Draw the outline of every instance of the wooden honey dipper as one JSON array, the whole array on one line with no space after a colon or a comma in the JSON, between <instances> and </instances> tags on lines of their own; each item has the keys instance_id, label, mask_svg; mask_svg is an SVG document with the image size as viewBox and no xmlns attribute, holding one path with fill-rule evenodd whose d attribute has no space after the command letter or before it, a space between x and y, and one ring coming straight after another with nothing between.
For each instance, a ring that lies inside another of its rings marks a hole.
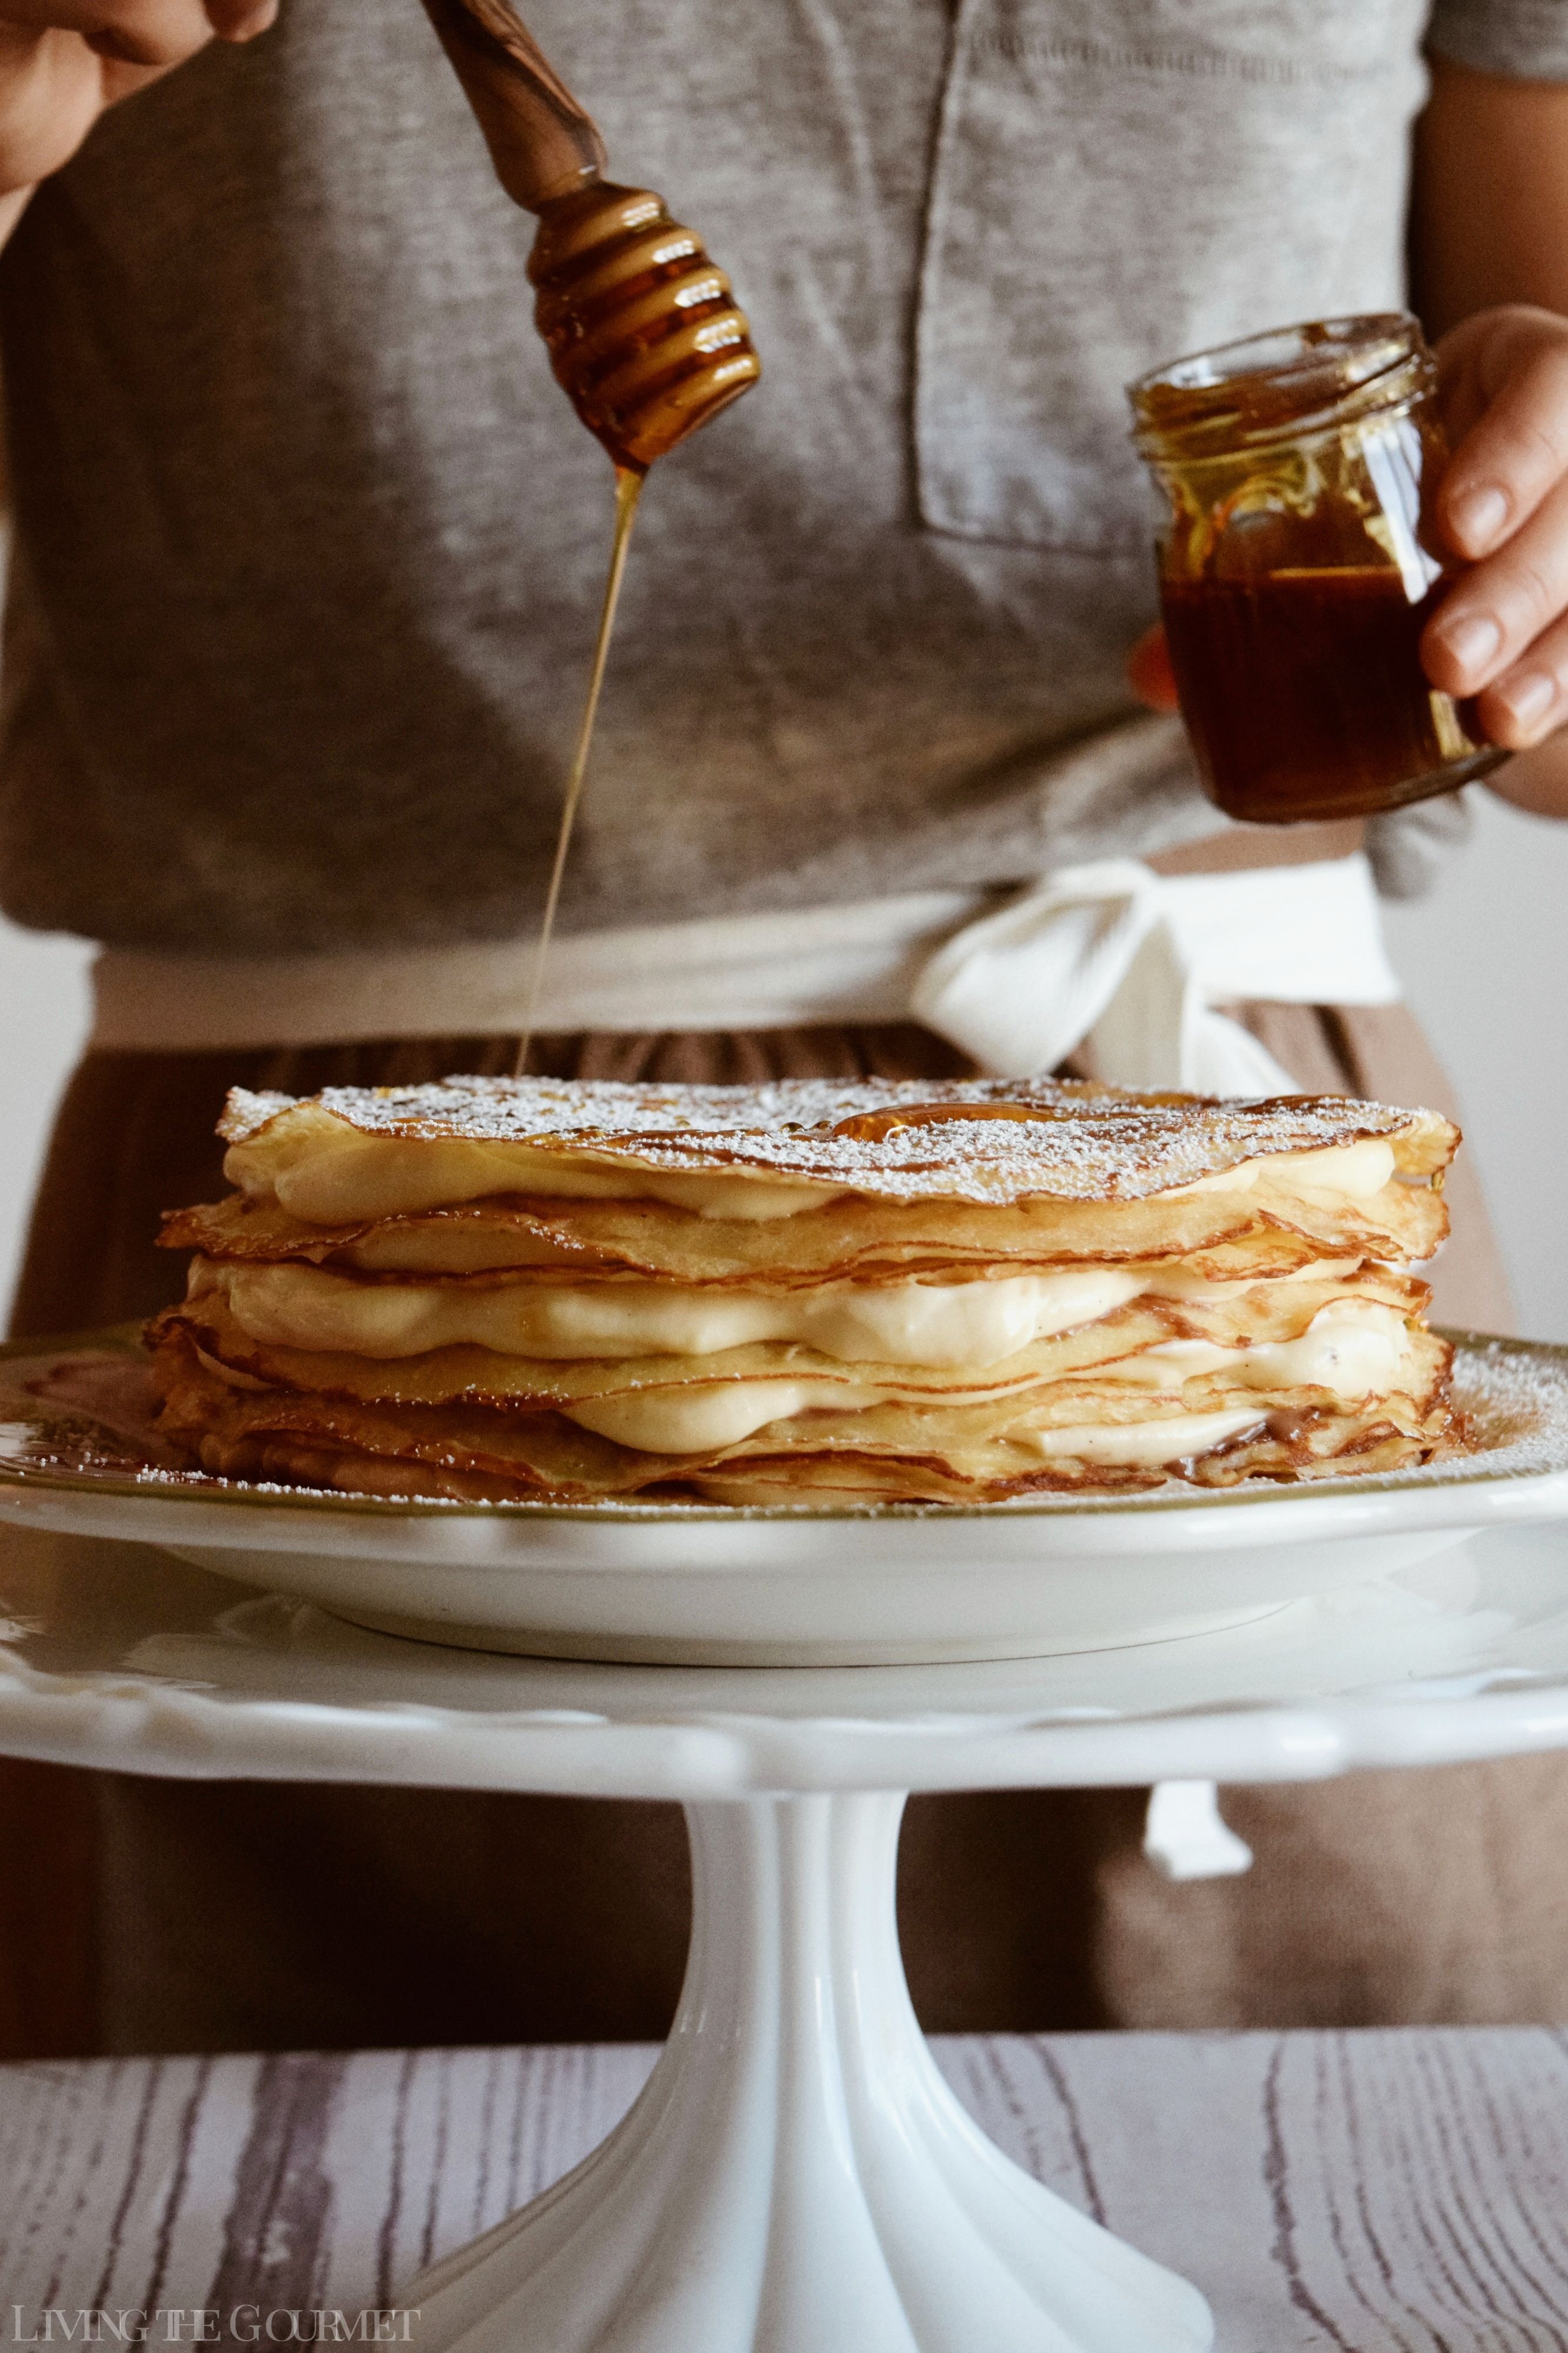
<instances>
[{"instance_id":1,"label":"wooden honey dipper","mask_svg":"<svg viewBox=\"0 0 1568 2353\"><path fill-rule=\"evenodd\" d=\"M635 514L647 470L751 387L762 373L745 315L733 302L729 279L708 259L700 237L674 221L659 195L605 181L605 145L596 125L552 69L507 0L424 0L424 5L474 110L503 189L541 221L527 270L536 291L536 319L557 377L584 423L607 450L616 469L616 527L588 687L567 781L514 1068L521 1074L529 1057L576 814L581 801Z\"/></svg>"},{"instance_id":2,"label":"wooden honey dipper","mask_svg":"<svg viewBox=\"0 0 1568 2353\"><path fill-rule=\"evenodd\" d=\"M641 473L750 388L762 373L745 315L734 303L729 279L708 259L699 236L674 221L659 195L604 180L606 150L599 129L553 70L507 0L423 0L479 121L502 186L517 204L541 219L527 272L536 290L536 319L556 375L580 417L619 468Z\"/></svg>"}]
</instances>

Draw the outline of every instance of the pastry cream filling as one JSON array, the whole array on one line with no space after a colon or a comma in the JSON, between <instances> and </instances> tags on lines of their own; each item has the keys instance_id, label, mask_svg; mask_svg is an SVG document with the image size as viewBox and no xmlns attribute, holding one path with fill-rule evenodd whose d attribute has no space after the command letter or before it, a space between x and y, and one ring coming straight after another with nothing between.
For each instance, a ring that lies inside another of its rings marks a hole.
<instances>
[{"instance_id":1,"label":"pastry cream filling","mask_svg":"<svg viewBox=\"0 0 1568 2353\"><path fill-rule=\"evenodd\" d=\"M1331 1303L1296 1341L1229 1348L1198 1341L1169 1344L1091 1369L1094 1381L1177 1394L1186 1379L1222 1370L1230 1385L1264 1391L1300 1388L1325 1391L1342 1406L1396 1388L1411 1351L1407 1326L1399 1311L1372 1303ZM698 1452L734 1444L769 1425L816 1409L844 1413L901 1400L887 1390L818 1379L689 1384L679 1388L626 1392L563 1408L568 1418L631 1449L665 1453ZM1258 1419L1258 1408L1243 1406L1208 1414L1172 1414L1135 1423L1087 1425L1067 1431L1018 1427L1007 1434L1044 1452L1121 1462L1173 1461L1213 1444ZM938 1402L945 1408L971 1402L961 1391L944 1391Z\"/></svg>"},{"instance_id":2,"label":"pastry cream filling","mask_svg":"<svg viewBox=\"0 0 1568 2353\"><path fill-rule=\"evenodd\" d=\"M281 1136L260 1135L231 1146L224 1166L229 1180L251 1198L273 1197L291 1214L310 1223L331 1224L407 1215L505 1194L589 1200L654 1200L709 1217L756 1221L785 1219L832 1201L849 1189L829 1182L793 1181L735 1169L689 1173L647 1167L632 1161L483 1138L367 1134L331 1113L319 1111ZM1393 1147L1382 1138L1315 1151L1263 1155L1163 1193L1164 1199L1204 1191L1248 1191L1260 1182L1321 1199L1370 1198L1387 1183L1395 1167Z\"/></svg>"},{"instance_id":3,"label":"pastry cream filling","mask_svg":"<svg viewBox=\"0 0 1568 2353\"><path fill-rule=\"evenodd\" d=\"M984 1367L1067 1331L1094 1323L1140 1295L1212 1303L1253 1287L1249 1281L1210 1281L1178 1269L1095 1268L989 1280L826 1284L774 1292L625 1279L586 1284L363 1283L313 1266L213 1262L197 1257L191 1269L190 1297L221 1293L247 1336L268 1345L390 1360L465 1344L544 1361L611 1360L662 1355L701 1356L760 1343L801 1344L840 1361ZM1336 1270L1329 1264L1295 1271L1282 1281L1321 1280Z\"/></svg>"},{"instance_id":4,"label":"pastry cream filling","mask_svg":"<svg viewBox=\"0 0 1568 2353\"><path fill-rule=\"evenodd\" d=\"M1292 1340L1257 1344L1241 1350L1199 1340L1164 1342L1100 1369L1104 1375L1134 1387L1163 1389L1192 1378L1224 1370L1230 1380L1256 1389L1324 1388L1342 1402L1396 1388L1412 1354L1406 1319L1400 1310L1373 1301L1345 1300L1329 1303L1303 1333Z\"/></svg>"},{"instance_id":5,"label":"pastry cream filling","mask_svg":"<svg viewBox=\"0 0 1568 2353\"><path fill-rule=\"evenodd\" d=\"M433 1285L363 1283L306 1265L217 1265L198 1259L192 1268L191 1295L222 1291L241 1329L258 1343L394 1360L451 1345L476 1345L504 1354L556 1361L707 1355L759 1343L799 1343L844 1362L984 1366L1018 1353L1035 1342L1103 1317L1149 1287L1143 1275L1110 1268L957 1282L838 1283L774 1293L627 1280L589 1284Z\"/></svg>"},{"instance_id":6,"label":"pastry cream filling","mask_svg":"<svg viewBox=\"0 0 1568 2353\"><path fill-rule=\"evenodd\" d=\"M825 1383L762 1381L628 1394L591 1400L564 1409L573 1421L633 1450L670 1454L704 1452L740 1442L762 1428L828 1402ZM852 1410L886 1401L882 1392L858 1388L847 1391L837 1385L829 1393L839 1405Z\"/></svg>"},{"instance_id":7,"label":"pastry cream filling","mask_svg":"<svg viewBox=\"0 0 1568 2353\"><path fill-rule=\"evenodd\" d=\"M1220 1373L1228 1388L1270 1392L1313 1390L1346 1406L1398 1389L1412 1356L1412 1336L1402 1311L1379 1303L1352 1299L1330 1302L1295 1340L1232 1346L1199 1340L1169 1341L1091 1367L1088 1377L1152 1399L1163 1394L1177 1403L1187 1381ZM912 1403L908 1395L881 1386L808 1376L794 1378L698 1380L590 1398L558 1409L581 1425L632 1449L663 1454L706 1452L739 1443L766 1427L814 1410L852 1413L889 1403ZM1024 1419L1007 1435L1047 1454L1119 1462L1167 1461L1204 1449L1258 1419L1258 1408L1238 1406L1206 1414L1157 1413L1142 1420L1035 1430ZM289 1271L208 1267L204 1274L228 1279L236 1303L254 1280ZM944 1407L995 1401L996 1391L952 1388L931 1401ZM204 1356L214 1370L237 1387L261 1388L267 1384ZM984 1292L1011 1289L1012 1283L908 1287L911 1290ZM1089 1283L1094 1278L1020 1278L1021 1284ZM277 1345L300 1345L270 1329L251 1334ZM752 1295L770 1309L791 1303ZM889 1305L909 1295L894 1291ZM876 1344L886 1350L886 1330Z\"/></svg>"},{"instance_id":8,"label":"pastry cream filling","mask_svg":"<svg viewBox=\"0 0 1568 2353\"><path fill-rule=\"evenodd\" d=\"M1178 1415L1152 1421L1118 1425L1086 1425L1011 1432L1011 1436L1051 1460L1068 1458L1117 1466L1155 1468L1205 1453L1226 1439L1257 1424L1260 1416L1254 1408L1201 1415Z\"/></svg>"}]
</instances>

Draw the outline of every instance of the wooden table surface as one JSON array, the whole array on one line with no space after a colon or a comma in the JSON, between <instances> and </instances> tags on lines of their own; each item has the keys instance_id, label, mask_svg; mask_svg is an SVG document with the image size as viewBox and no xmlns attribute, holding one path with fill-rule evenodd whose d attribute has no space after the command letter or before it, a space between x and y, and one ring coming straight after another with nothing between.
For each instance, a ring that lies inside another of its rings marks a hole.
<instances>
[{"instance_id":1,"label":"wooden table surface","mask_svg":"<svg viewBox=\"0 0 1568 2353\"><path fill-rule=\"evenodd\" d=\"M1568 2346L1568 2033L1542 2028L1322 2033L954 2038L935 2046L952 2084L997 2142L1043 2180L1203 2286L1215 2306L1225 2353L1327 2348L1359 2353L1555 2353ZM639 2046L37 2063L0 2069L0 2344L83 2342L81 2314L154 2313L147 2341L321 2341L315 2312L342 2313L362 2343L417 2270L549 2184L604 2135L637 2091L655 2053ZM382 2320L384 2341L417 2343L417 2321ZM89 2341L116 2341L101 2320Z\"/></svg>"}]
</instances>

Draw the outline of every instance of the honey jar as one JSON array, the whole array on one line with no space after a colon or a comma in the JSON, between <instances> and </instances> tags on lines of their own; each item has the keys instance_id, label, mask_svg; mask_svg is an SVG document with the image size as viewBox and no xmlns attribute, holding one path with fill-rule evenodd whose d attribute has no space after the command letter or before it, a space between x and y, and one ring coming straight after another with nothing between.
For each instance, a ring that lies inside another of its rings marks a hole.
<instances>
[{"instance_id":1,"label":"honey jar","mask_svg":"<svg viewBox=\"0 0 1568 2353\"><path fill-rule=\"evenodd\" d=\"M1436 363L1415 317L1394 312L1295 325L1167 364L1131 385L1135 442L1163 494L1158 554L1162 609L1181 707L1207 792L1221 809L1237 819L1277 824L1375 813L1453 789L1497 766L1509 755L1485 740L1471 708L1432 687L1420 666L1419 638L1448 583L1432 525L1434 495L1448 456L1436 406Z\"/></svg>"}]
</instances>

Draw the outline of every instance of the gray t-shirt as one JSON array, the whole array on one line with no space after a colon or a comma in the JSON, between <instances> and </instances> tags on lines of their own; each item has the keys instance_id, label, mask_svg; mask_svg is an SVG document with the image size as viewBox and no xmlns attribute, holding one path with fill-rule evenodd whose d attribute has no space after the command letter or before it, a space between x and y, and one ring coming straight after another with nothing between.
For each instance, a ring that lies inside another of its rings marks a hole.
<instances>
[{"instance_id":1,"label":"gray t-shirt","mask_svg":"<svg viewBox=\"0 0 1568 2353\"><path fill-rule=\"evenodd\" d=\"M1122 659L1154 607L1147 493L1125 435L1124 381L1165 356L1284 321L1400 301L1409 123L1424 97L1423 39L1480 68L1568 79L1568 7L1551 1L1415 0L531 0L531 29L604 125L616 177L659 188L732 273L765 360L763 387L652 476L563 914L570 929L652 922L1025 878L1067 858L1157 848L1214 829L1174 726L1129 704ZM610 470L549 377L523 273L533 226L500 195L465 102L414 0L286 0L279 27L247 50L216 48L107 119L69 169L38 193L0 269L0 310L18 529L0 776L0 901L16 920L145 948L269 953L512 936L540 907L608 542Z\"/></svg>"}]
</instances>

